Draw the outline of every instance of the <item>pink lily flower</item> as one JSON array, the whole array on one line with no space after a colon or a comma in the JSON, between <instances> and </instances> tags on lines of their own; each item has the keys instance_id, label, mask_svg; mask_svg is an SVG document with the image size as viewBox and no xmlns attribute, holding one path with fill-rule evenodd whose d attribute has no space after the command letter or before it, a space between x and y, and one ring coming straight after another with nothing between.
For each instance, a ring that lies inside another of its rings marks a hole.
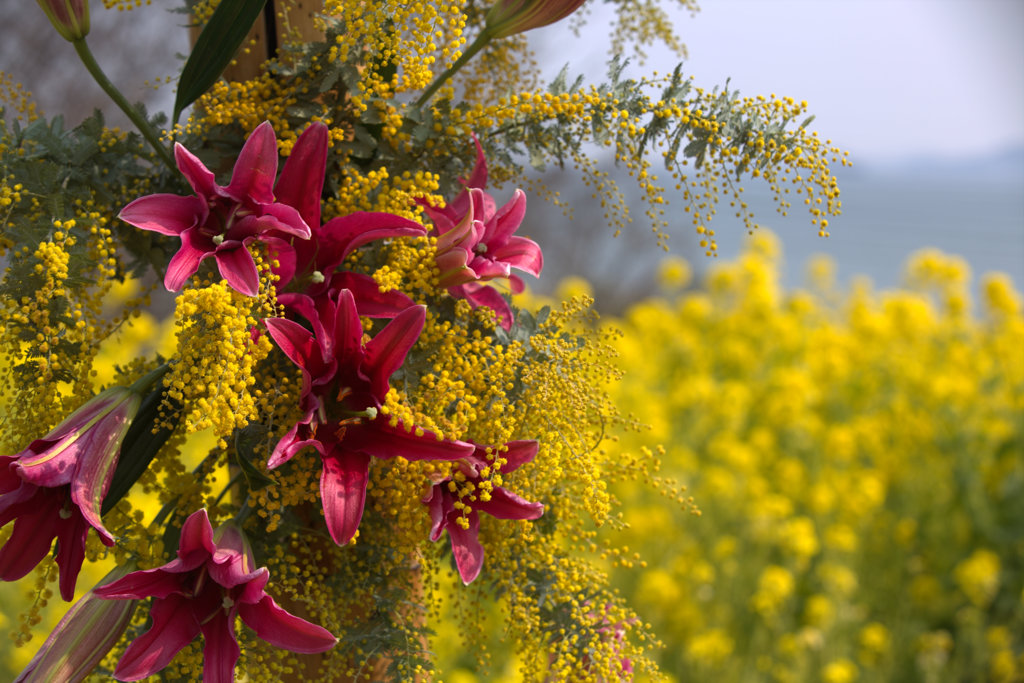
<instances>
[{"instance_id":1,"label":"pink lily flower","mask_svg":"<svg viewBox=\"0 0 1024 683\"><path fill-rule=\"evenodd\" d=\"M323 187L328 149L328 128L323 124L315 121L298 139L275 187L278 201L295 207L311 230L309 239L291 239L291 244L275 253L279 263L274 272L278 277L279 302L292 311L305 316L310 307L315 307L314 301L325 295L335 297L340 289L350 289L357 302L360 315L371 317L392 317L414 304L410 298L398 291L381 293L375 281L369 276L338 269L357 248L372 241L401 236L423 236L427 230L418 223L393 214L378 212L360 212L333 218L322 226L320 196L311 194L307 187ZM283 292L290 285L299 291Z\"/></svg>"},{"instance_id":2,"label":"pink lily flower","mask_svg":"<svg viewBox=\"0 0 1024 683\"><path fill-rule=\"evenodd\" d=\"M179 144L175 144L175 160L196 194L186 197L169 194L153 194L134 200L121 211L118 217L135 227L181 238L181 247L169 262L163 283L169 291L178 291L197 270L201 262L212 255L215 259L220 273L233 289L249 296L257 294L259 286L258 270L247 248L254 240L268 243L282 253L290 250L285 236L309 239L310 229L301 212L315 201L318 213L324 170L321 162L300 166L303 156L296 160L284 182L284 194L300 208L275 200L274 187L278 161L276 137L269 122L263 122L249 136L236 162L229 186L216 185L214 174L195 156ZM326 144L326 136L321 136L317 125L303 133Z\"/></svg>"},{"instance_id":3,"label":"pink lily flower","mask_svg":"<svg viewBox=\"0 0 1024 683\"><path fill-rule=\"evenodd\" d=\"M484 550L478 538L480 520L478 512L485 512L498 519L537 519L543 515L543 504L526 500L500 486L491 485L489 495L483 487L483 471L489 467L485 447L477 445L473 454L457 463L457 471L454 476L434 483L423 501L428 507L432 522L430 541L438 541L443 531L447 530L458 571L463 582L467 585L477 578L483 565ZM506 474L533 460L540 446L534 439L507 442L507 450L500 455L507 461L499 468L500 474ZM459 491L472 491L468 496L462 496Z\"/></svg>"},{"instance_id":4,"label":"pink lily flower","mask_svg":"<svg viewBox=\"0 0 1024 683\"><path fill-rule=\"evenodd\" d=\"M207 683L229 683L234 680L234 668L240 653L235 632L235 621L238 616L262 639L278 647L300 653L318 653L331 649L338 640L327 630L293 615L282 608L264 591L270 575L267 567L256 568L253 553L242 531L232 523L223 525L214 532L204 508L189 516L183 525L176 559L158 568L135 572L93 590L97 597L114 600L138 600L153 597L151 628L131 643L117 665L114 676L123 681L141 680L165 668L177 653L202 633L205 639L203 680Z\"/></svg>"},{"instance_id":5,"label":"pink lily flower","mask_svg":"<svg viewBox=\"0 0 1024 683\"><path fill-rule=\"evenodd\" d=\"M498 292L480 283L499 278L508 280L514 293L520 293L524 287L523 281L511 272L514 268L538 277L543 267L543 256L539 245L527 238L513 234L521 225L526 209L526 195L518 188L509 202L498 209L493 198L483 190L487 182L487 166L479 141L474 137L478 153L476 164L466 184L466 189L441 210L423 201L419 202L435 225L430 233L438 238L436 262L441 272L440 284L454 297L467 299L474 307L483 305L494 309L504 329L511 329L512 315L509 305Z\"/></svg>"},{"instance_id":6,"label":"pink lily flower","mask_svg":"<svg viewBox=\"0 0 1024 683\"><path fill-rule=\"evenodd\" d=\"M310 240L294 242L295 258L293 267L280 269L278 287L282 289L298 275L304 284L301 292L283 292L277 300L290 310L308 318L307 311L320 298L335 298L341 289L349 289L355 298L360 315L371 317L392 317L415 304L410 298L397 290L381 293L376 282L368 275L338 269L357 248L375 240L404 236L426 236L426 228L414 221L393 214L381 212L356 212L348 215L337 217L314 229Z\"/></svg>"},{"instance_id":7,"label":"pink lily flower","mask_svg":"<svg viewBox=\"0 0 1024 683\"><path fill-rule=\"evenodd\" d=\"M113 546L115 538L104 528L100 515L102 503L113 476L123 439L141 403L140 395L125 387L114 387L99 394L73 413L41 439L36 439L18 454L0 457L0 528L14 520L13 532L0 551L0 580L11 581L23 577L46 557L56 537L60 593L64 600L71 601L84 558L86 536L90 528L95 529L104 545Z\"/></svg>"},{"instance_id":8,"label":"pink lily flower","mask_svg":"<svg viewBox=\"0 0 1024 683\"><path fill-rule=\"evenodd\" d=\"M321 456L323 467L320 483L321 497L328 530L336 543L342 546L352 540L363 515L371 459L403 457L409 460L453 460L470 455L475 447L466 442L442 440L428 430L393 422L379 413L389 389L389 378L401 365L417 339L425 321L425 307L416 305L399 313L370 342L362 343L363 332L353 293L343 288L334 300L324 296L317 307L306 312L314 332L290 320L275 318L264 321L276 345L303 371L302 407L306 413L277 444L267 466L272 469L280 466L308 446L315 448Z\"/></svg>"}]
</instances>

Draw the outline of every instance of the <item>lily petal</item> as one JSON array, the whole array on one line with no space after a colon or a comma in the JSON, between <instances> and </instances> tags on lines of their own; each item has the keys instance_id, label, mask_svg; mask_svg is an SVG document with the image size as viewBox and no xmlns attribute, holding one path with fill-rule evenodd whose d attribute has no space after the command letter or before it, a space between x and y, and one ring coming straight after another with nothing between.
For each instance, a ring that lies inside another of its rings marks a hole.
<instances>
[{"instance_id":1,"label":"lily petal","mask_svg":"<svg viewBox=\"0 0 1024 683\"><path fill-rule=\"evenodd\" d=\"M323 470L320 483L322 504L329 532L337 545L346 545L355 534L361 520L364 509L370 457L367 453L347 451L340 452L335 451L323 458Z\"/></svg>"},{"instance_id":2,"label":"lily petal","mask_svg":"<svg viewBox=\"0 0 1024 683\"><path fill-rule=\"evenodd\" d=\"M250 135L245 142L233 169L231 181L226 190L228 196L240 202L249 199L258 203L267 204L274 202L273 186L276 178L278 159L276 136L269 121L263 121Z\"/></svg>"},{"instance_id":3,"label":"lily petal","mask_svg":"<svg viewBox=\"0 0 1024 683\"><path fill-rule=\"evenodd\" d=\"M513 314L507 301L493 288L486 286L482 286L470 289L467 285L462 291L463 296L475 307L485 306L492 309L498 317L500 326L506 330L510 330L513 322Z\"/></svg>"},{"instance_id":4,"label":"lily petal","mask_svg":"<svg viewBox=\"0 0 1024 683\"><path fill-rule=\"evenodd\" d=\"M205 165L201 160L179 143L175 143L174 150L176 165L188 181L198 196L207 200L217 196L217 189L215 176Z\"/></svg>"},{"instance_id":5,"label":"lily petal","mask_svg":"<svg viewBox=\"0 0 1024 683\"><path fill-rule=\"evenodd\" d=\"M291 361L304 370L316 374L324 365L321 350L316 337L307 329L293 321L282 318L267 318L264 322L271 337L277 345Z\"/></svg>"},{"instance_id":6,"label":"lily petal","mask_svg":"<svg viewBox=\"0 0 1024 683\"><path fill-rule=\"evenodd\" d=\"M321 250L317 260L321 270L339 265L357 248L369 242L386 238L404 236L422 236L427 234L426 228L417 222L387 212L355 212L350 214L333 218L321 227L319 238Z\"/></svg>"},{"instance_id":7,"label":"lily petal","mask_svg":"<svg viewBox=\"0 0 1024 683\"><path fill-rule=\"evenodd\" d=\"M294 425L285 436L280 439L267 463L268 469L274 469L288 461L307 446L315 448L322 456L327 451L318 439L308 437L309 427L308 423L299 422Z\"/></svg>"},{"instance_id":8,"label":"lily petal","mask_svg":"<svg viewBox=\"0 0 1024 683\"><path fill-rule=\"evenodd\" d=\"M104 585L96 587L93 592L98 596L105 599L135 599L139 600L151 597L162 599L174 594L181 594L182 590L180 580L179 572L169 571L166 565L161 567L133 572L128 575Z\"/></svg>"},{"instance_id":9,"label":"lily petal","mask_svg":"<svg viewBox=\"0 0 1024 683\"><path fill-rule=\"evenodd\" d=\"M311 228L303 219L297 209L281 203L265 204L262 208L262 214L258 220L261 232L272 229L307 240L311 237Z\"/></svg>"},{"instance_id":10,"label":"lily petal","mask_svg":"<svg viewBox=\"0 0 1024 683\"><path fill-rule=\"evenodd\" d=\"M120 660L115 670L115 677L123 681L137 681L153 674L167 666L177 653L192 641L200 632L200 626L193 615L189 599L176 595L172 595L163 600L158 600L153 603L150 614L153 624L151 628L139 637L133 640Z\"/></svg>"},{"instance_id":11,"label":"lily petal","mask_svg":"<svg viewBox=\"0 0 1024 683\"><path fill-rule=\"evenodd\" d=\"M230 286L237 291L248 296L257 296L259 289L259 274L251 254L244 246L240 245L235 248L218 249L214 254L221 274Z\"/></svg>"},{"instance_id":12,"label":"lily petal","mask_svg":"<svg viewBox=\"0 0 1024 683\"><path fill-rule=\"evenodd\" d=\"M324 184L329 141L327 126L321 122L312 122L299 137L286 161L274 190L278 202L294 207L299 213L304 222L311 228L319 226L321 217L321 189Z\"/></svg>"},{"instance_id":13,"label":"lily petal","mask_svg":"<svg viewBox=\"0 0 1024 683\"><path fill-rule=\"evenodd\" d=\"M512 267L517 268L538 278L543 268L543 254L538 244L532 240L519 236L513 236L508 239L507 244L496 249L492 255L494 259L506 262Z\"/></svg>"},{"instance_id":14,"label":"lily petal","mask_svg":"<svg viewBox=\"0 0 1024 683\"><path fill-rule=\"evenodd\" d=\"M14 522L12 533L0 550L0 581L14 581L25 576L50 553L53 540L53 533L49 531L58 523L60 506L54 505L41 508L36 514L30 516L24 515L18 517Z\"/></svg>"},{"instance_id":15,"label":"lily petal","mask_svg":"<svg viewBox=\"0 0 1024 683\"><path fill-rule=\"evenodd\" d=\"M348 271L342 271L335 274L332 281L334 286L350 290L356 303L358 315L374 318L393 318L406 309L415 305L414 301L399 290L392 290L382 293L379 286L373 278L365 274Z\"/></svg>"},{"instance_id":16,"label":"lily petal","mask_svg":"<svg viewBox=\"0 0 1024 683\"><path fill-rule=\"evenodd\" d=\"M402 457L408 460L435 460L452 461L472 455L474 448L473 444L461 441L439 440L435 433L417 428L407 431L401 423L395 427L390 426L387 416L378 416L374 421L350 427L346 431L344 443L346 450L351 449L379 458L386 458ZM416 431L421 431L423 436L417 436Z\"/></svg>"},{"instance_id":17,"label":"lily petal","mask_svg":"<svg viewBox=\"0 0 1024 683\"><path fill-rule=\"evenodd\" d=\"M487 513L493 517L500 519L537 519L543 515L544 507L541 503L528 501L502 487L494 487L489 501L476 501L475 509Z\"/></svg>"},{"instance_id":18,"label":"lily petal","mask_svg":"<svg viewBox=\"0 0 1024 683\"><path fill-rule=\"evenodd\" d=\"M141 403L141 396L129 390L118 387L119 394L113 395L120 399L113 409L89 430L79 449L78 461L70 488L72 501L77 505L86 521L111 543L113 539L102 523L100 513L104 497L109 487L118 462L121 444Z\"/></svg>"},{"instance_id":19,"label":"lily petal","mask_svg":"<svg viewBox=\"0 0 1024 683\"><path fill-rule=\"evenodd\" d=\"M215 251L206 241L198 237L196 229L190 229L181 233L182 245L178 252L172 257L168 265L164 280L165 288L169 291L178 291L184 286L185 282L197 272L200 262Z\"/></svg>"},{"instance_id":20,"label":"lily petal","mask_svg":"<svg viewBox=\"0 0 1024 683\"><path fill-rule=\"evenodd\" d=\"M343 289L338 292L333 334L329 332L325 339L325 344L331 344L329 355L340 362L340 369L357 369L364 354L362 343L363 329L352 292Z\"/></svg>"},{"instance_id":21,"label":"lily petal","mask_svg":"<svg viewBox=\"0 0 1024 683\"><path fill-rule=\"evenodd\" d=\"M493 242L497 245L502 245L506 243L511 235L520 227L525 217L526 209L526 195L522 190L516 189L511 200L498 210L492 221L488 221L489 232L483 237L486 241Z\"/></svg>"},{"instance_id":22,"label":"lily petal","mask_svg":"<svg viewBox=\"0 0 1024 683\"><path fill-rule=\"evenodd\" d=\"M431 487L430 497L422 501L427 505L432 523L429 537L431 541L438 541L444 529L444 523L448 510L446 510L444 493L441 489L441 485L436 484Z\"/></svg>"},{"instance_id":23,"label":"lily petal","mask_svg":"<svg viewBox=\"0 0 1024 683\"><path fill-rule=\"evenodd\" d=\"M176 237L186 230L202 224L208 215L207 205L200 197L194 196L185 197L168 194L153 194L136 199L123 208L118 217L122 220L138 228Z\"/></svg>"},{"instance_id":24,"label":"lily petal","mask_svg":"<svg viewBox=\"0 0 1024 683\"><path fill-rule=\"evenodd\" d=\"M506 443L507 449L500 455L507 462L501 468L501 473L509 473L517 469L524 464L533 460L536 456L539 450L539 442L536 440L516 440Z\"/></svg>"},{"instance_id":25,"label":"lily petal","mask_svg":"<svg viewBox=\"0 0 1024 683\"><path fill-rule=\"evenodd\" d=\"M194 554L207 558L212 556L217 547L213 539L213 530L206 509L202 508L190 514L182 526L179 543L178 556L183 560L187 560Z\"/></svg>"},{"instance_id":26,"label":"lily petal","mask_svg":"<svg viewBox=\"0 0 1024 683\"><path fill-rule=\"evenodd\" d=\"M263 640L278 647L299 653L315 653L327 651L337 643L337 639L327 630L291 614L279 606L270 595L264 595L257 604L240 604L238 611L243 621Z\"/></svg>"},{"instance_id":27,"label":"lily petal","mask_svg":"<svg viewBox=\"0 0 1024 683\"><path fill-rule=\"evenodd\" d=\"M59 588L62 599L69 601L73 600L77 579L85 557L86 537L91 525L79 514L73 513L69 519L60 519L57 523L57 549L56 562L59 568ZM115 540L107 534L101 533L100 536L105 545L112 546Z\"/></svg>"},{"instance_id":28,"label":"lily petal","mask_svg":"<svg viewBox=\"0 0 1024 683\"><path fill-rule=\"evenodd\" d=\"M484 550L478 539L479 527L479 518L477 514L471 512L468 516L469 528L464 530L458 523L453 522L447 523L447 528L455 561L460 577L466 586L476 579L482 568L484 557Z\"/></svg>"},{"instance_id":29,"label":"lily petal","mask_svg":"<svg viewBox=\"0 0 1024 683\"><path fill-rule=\"evenodd\" d=\"M235 666L240 655L240 649L235 635L233 619L223 610L218 610L213 618L201 624L201 628L205 642L203 654L204 665L203 670L203 683L233 683Z\"/></svg>"},{"instance_id":30,"label":"lily petal","mask_svg":"<svg viewBox=\"0 0 1024 683\"><path fill-rule=\"evenodd\" d=\"M402 365L408 352L416 342L422 330L425 320L425 306L414 306L402 312L391 321L372 339L365 345L365 358L363 366L371 382L371 392L382 403L387 394L391 375Z\"/></svg>"}]
</instances>

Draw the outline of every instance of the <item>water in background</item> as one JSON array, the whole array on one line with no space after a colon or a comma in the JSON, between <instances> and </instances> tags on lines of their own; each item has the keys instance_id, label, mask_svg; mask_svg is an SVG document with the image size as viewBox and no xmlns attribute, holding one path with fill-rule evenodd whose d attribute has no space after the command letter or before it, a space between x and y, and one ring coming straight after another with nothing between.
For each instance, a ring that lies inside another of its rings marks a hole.
<instances>
[{"instance_id":1,"label":"water in background","mask_svg":"<svg viewBox=\"0 0 1024 683\"><path fill-rule=\"evenodd\" d=\"M786 218L776 216L768 191L751 187L749 202L761 219L783 240L785 260L784 281L787 287L802 285L806 260L815 253L826 253L837 263L839 281L846 284L853 276L866 275L881 289L902 285L903 267L911 253L928 246L965 258L975 279L989 271L1007 272L1019 288L1024 287L1024 181L1014 178L954 177L914 173L876 172L840 177L842 215L830 222L830 237L818 238L802 206L794 206ZM724 216L718 226L719 250L725 258L740 251L745 234L741 224Z\"/></svg>"},{"instance_id":2,"label":"water in background","mask_svg":"<svg viewBox=\"0 0 1024 683\"><path fill-rule=\"evenodd\" d=\"M868 276L879 290L902 286L905 263L914 252L930 246L963 257L970 266L975 287L981 274L998 270L1011 276L1018 289L1024 289L1024 149L978 160L912 162L886 168L857 167L840 170L842 215L830 221L830 237L820 238L799 198L785 218L776 213L770 190L756 181L746 180L744 197L758 221L782 240L782 284L788 289L806 284L806 264L814 254L826 254L836 263L838 285L845 287L857 276ZM599 204L586 193L561 184L556 173L544 177L573 208L574 220L570 223L558 208L532 197L522 231L538 240L545 252L545 271L540 281L531 285L538 291L549 292L567 275L579 275L592 282L599 309L615 312L658 291L654 274L663 255L646 226L639 197L631 196L629 178L617 179L633 207L635 223L613 240ZM682 199L669 193L670 254L687 257L697 275L714 263L697 245L697 236L684 213ZM741 220L733 216L725 198L713 223L721 259L731 260L741 253L749 236ZM512 191L506 188L495 193L500 202Z\"/></svg>"}]
</instances>

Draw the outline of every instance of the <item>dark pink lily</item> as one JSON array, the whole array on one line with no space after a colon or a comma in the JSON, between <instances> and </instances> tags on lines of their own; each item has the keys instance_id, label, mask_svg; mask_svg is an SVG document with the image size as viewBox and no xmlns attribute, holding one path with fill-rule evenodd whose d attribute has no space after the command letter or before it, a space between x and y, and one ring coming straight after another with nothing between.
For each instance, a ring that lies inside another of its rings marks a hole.
<instances>
[{"instance_id":1,"label":"dark pink lily","mask_svg":"<svg viewBox=\"0 0 1024 683\"><path fill-rule=\"evenodd\" d=\"M443 531L447 530L459 575L467 586L478 576L483 565L484 550L478 538L480 520L478 512L484 512L498 519L536 519L543 515L543 507L541 503L527 501L503 488L492 484L485 485L484 470L493 466L486 458L487 447L477 445L472 455L458 462L453 476L435 483L423 501L428 507L432 521L430 536L431 541L439 540ZM538 442L533 439L507 442L507 450L499 455L506 461L498 470L502 474L506 474L533 460L538 451Z\"/></svg>"},{"instance_id":2,"label":"dark pink lily","mask_svg":"<svg viewBox=\"0 0 1024 683\"><path fill-rule=\"evenodd\" d=\"M242 531L232 523L223 525L214 532L204 508L189 516L183 525L176 559L158 568L135 572L93 590L95 595L103 599L128 600L154 599L150 612L152 627L131 643L118 663L114 676L123 681L141 680L165 668L177 653L202 633L205 641L203 679L205 683L229 683L234 680L234 668L240 653L235 632L235 621L238 616L262 639L278 647L300 653L318 653L331 649L338 640L327 630L293 615L282 608L264 591L270 575L267 567L256 568L252 551Z\"/></svg>"},{"instance_id":3,"label":"dark pink lily","mask_svg":"<svg viewBox=\"0 0 1024 683\"><path fill-rule=\"evenodd\" d=\"M538 277L543 267L543 257L539 246L533 240L513 234L520 226L525 215L527 196L518 188L510 201L498 209L493 198L483 190L487 182L487 167L481 146L474 136L478 154L476 164L466 184L466 189L444 208L437 208L425 202L419 202L435 225L430 233L438 238L436 262L441 272L440 283L454 297L466 299L475 306L487 305L496 312L503 327L509 329L512 323L511 309L499 293L481 283L496 279L507 279L514 293L520 293L524 287L522 280L511 272L514 268Z\"/></svg>"},{"instance_id":4,"label":"dark pink lily","mask_svg":"<svg viewBox=\"0 0 1024 683\"><path fill-rule=\"evenodd\" d=\"M399 291L380 293L378 284L369 276L339 269L350 254L363 245L375 240L404 236L423 236L427 230L417 222L385 212L357 212L332 219L321 226L321 208L319 192L314 196L308 191L309 187L321 188L324 182L328 147L328 129L323 123L315 122L300 136L287 160L275 188L278 201L295 207L311 230L309 239L291 239L286 249L274 249L279 264L274 271L278 278L279 302L292 311L301 315L322 296L336 296L338 289L352 290L361 315L372 317L392 317L414 303Z\"/></svg>"},{"instance_id":5,"label":"dark pink lily","mask_svg":"<svg viewBox=\"0 0 1024 683\"><path fill-rule=\"evenodd\" d=\"M338 545L348 543L356 532L364 511L370 459L403 457L409 460L453 460L470 455L475 447L466 442L441 440L430 431L393 421L379 413L389 389L389 378L403 363L424 325L425 308L417 305L403 310L367 343L362 343L363 330L352 291L341 289L336 298L320 297L318 306L304 311L312 326L313 332L293 321L277 318L265 320L269 333L281 350L303 370L302 407L306 415L279 441L267 465L272 469L282 465L308 445L319 452L323 465L320 485L323 508L329 533Z\"/></svg>"},{"instance_id":6,"label":"dark pink lily","mask_svg":"<svg viewBox=\"0 0 1024 683\"><path fill-rule=\"evenodd\" d=\"M164 282L167 290L176 291L197 271L202 261L213 255L223 278L237 291L252 297L259 291L259 275L248 247L254 241L266 242L287 260L288 237L310 238L310 228L303 215L315 201L318 215L327 143L318 123L307 129L296 143L301 153L280 182L283 193L294 206L275 198L274 190L278 159L276 137L269 122L263 122L249 136L236 162L229 185L224 187L217 184L213 173L195 156L179 144L174 145L177 166L193 188L195 195L186 197L168 194L153 194L134 200L121 211L119 218L138 228L180 237L181 247L168 264ZM322 141L325 151L323 156L313 153L309 148ZM300 147L300 143L307 134L310 140Z\"/></svg>"},{"instance_id":7,"label":"dark pink lily","mask_svg":"<svg viewBox=\"0 0 1024 683\"><path fill-rule=\"evenodd\" d=\"M371 317L392 317L414 304L410 298L397 290L381 293L377 284L370 276L338 269L358 247L376 240L404 236L426 236L426 228L414 221L393 214L381 212L357 212L332 219L322 226L313 228L311 239L294 243L294 264L282 268L278 273L280 277L278 287L283 290L293 279L302 283L301 292L284 292L277 298L285 307L308 318L306 311L317 300L326 297L335 298L341 289L349 289L355 298L360 315Z\"/></svg>"},{"instance_id":8,"label":"dark pink lily","mask_svg":"<svg viewBox=\"0 0 1024 683\"><path fill-rule=\"evenodd\" d=\"M121 444L141 401L140 395L127 387L115 387L102 392L73 413L45 436L32 442L26 449L15 455L0 457L0 528L14 520L13 532L0 551L0 580L11 581L26 576L49 552L54 538L58 540L56 560L60 571L59 585L62 598L68 602L73 598L75 586L84 558L86 536L90 528L95 529L104 545L112 546L115 538L104 528L100 515L102 501L109 487L119 456Z\"/></svg>"}]
</instances>

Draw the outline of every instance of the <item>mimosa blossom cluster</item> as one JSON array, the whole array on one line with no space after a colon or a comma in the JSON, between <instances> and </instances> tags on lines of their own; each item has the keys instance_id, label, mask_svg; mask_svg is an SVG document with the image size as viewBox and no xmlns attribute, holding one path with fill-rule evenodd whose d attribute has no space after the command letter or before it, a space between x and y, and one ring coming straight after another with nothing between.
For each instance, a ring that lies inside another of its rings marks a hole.
<instances>
[{"instance_id":1,"label":"mimosa blossom cluster","mask_svg":"<svg viewBox=\"0 0 1024 683\"><path fill-rule=\"evenodd\" d=\"M0 600L20 609L13 647L46 637L36 654L0 644L0 678L79 681L91 675L130 680L430 680L450 658L439 651L461 645L486 676L494 613L519 657L517 675L526 680L600 681L659 674L647 652L659 643L646 624L609 586L608 564L640 565L644 560L607 536L624 525L614 482L643 479L682 510L695 510L682 485L659 476L658 449L621 450L606 434L640 427L610 401L606 385L617 373L612 333L598 326L584 295L549 306L523 306L524 276L539 277L545 267L540 243L528 236L527 200L539 194L523 173L525 160L576 167L604 200L611 223L626 220L622 197L590 158L586 142L613 148L649 202L648 216L662 234L664 188L650 169L660 154L691 205L691 217L714 252L714 233L706 226L726 180L750 171L777 191L794 182L808 198L816 226L838 213L837 152L791 121L806 108L694 91L679 67L670 76L639 80L624 77L624 61L610 63L609 84L569 86L564 75L543 89L520 33L572 16L583 0L496 0L488 2L373 3L364 0L202 0L189 3L195 40L175 82L174 109L150 117L115 88L90 50L88 0L37 0L59 34L133 129L108 128L101 111L67 130L60 119L43 120L27 94L0 73L0 97L22 116L12 123L0 117ZM621 31L679 45L654 5L620 7ZM261 45L243 36L247 24L275 32ZM130 9L141 2L104 0L107 8Z\"/></svg>"}]
</instances>

